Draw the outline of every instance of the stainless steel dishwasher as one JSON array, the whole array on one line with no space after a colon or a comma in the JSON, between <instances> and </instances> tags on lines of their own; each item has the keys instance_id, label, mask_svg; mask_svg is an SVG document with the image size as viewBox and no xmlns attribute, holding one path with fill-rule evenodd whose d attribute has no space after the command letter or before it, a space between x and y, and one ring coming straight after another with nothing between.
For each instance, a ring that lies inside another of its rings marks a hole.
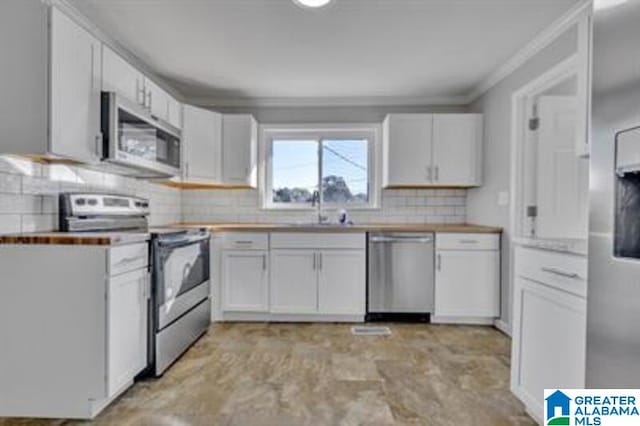
<instances>
[{"instance_id":1,"label":"stainless steel dishwasher","mask_svg":"<svg viewBox=\"0 0 640 426\"><path fill-rule=\"evenodd\" d=\"M367 320L405 319L428 320L434 308L434 233L407 233L373 233L369 234L368 255L368 299Z\"/></svg>"}]
</instances>

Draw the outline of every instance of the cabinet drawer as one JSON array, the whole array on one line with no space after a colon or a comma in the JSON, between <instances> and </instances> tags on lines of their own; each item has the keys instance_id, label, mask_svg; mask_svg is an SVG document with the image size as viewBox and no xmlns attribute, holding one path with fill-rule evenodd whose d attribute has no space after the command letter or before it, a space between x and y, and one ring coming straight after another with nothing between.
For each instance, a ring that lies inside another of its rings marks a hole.
<instances>
[{"instance_id":1,"label":"cabinet drawer","mask_svg":"<svg viewBox=\"0 0 640 426\"><path fill-rule=\"evenodd\" d=\"M441 250L500 250L500 234L477 234L471 233L467 234L453 233L436 233L436 249Z\"/></svg>"},{"instance_id":2,"label":"cabinet drawer","mask_svg":"<svg viewBox=\"0 0 640 426\"><path fill-rule=\"evenodd\" d=\"M271 233L271 247L275 249L294 249L298 248L309 249L360 249L364 250L366 245L366 238L364 233L335 233L319 232L315 233L311 232L305 233L306 232L287 233Z\"/></svg>"},{"instance_id":3,"label":"cabinet drawer","mask_svg":"<svg viewBox=\"0 0 640 426\"><path fill-rule=\"evenodd\" d=\"M224 235L222 245L223 249L232 249L255 250L264 250L268 249L268 245L269 235L266 233L243 233L229 233Z\"/></svg>"},{"instance_id":4,"label":"cabinet drawer","mask_svg":"<svg viewBox=\"0 0 640 426\"><path fill-rule=\"evenodd\" d=\"M143 243L139 244L134 244L115 247L109 250L109 275L117 275L126 272L147 267L149 259L149 248L147 243Z\"/></svg>"},{"instance_id":5,"label":"cabinet drawer","mask_svg":"<svg viewBox=\"0 0 640 426\"><path fill-rule=\"evenodd\" d=\"M520 247L516 249L515 270L516 277L523 277L582 297L586 297L586 290L588 265L586 257L563 253Z\"/></svg>"}]
</instances>

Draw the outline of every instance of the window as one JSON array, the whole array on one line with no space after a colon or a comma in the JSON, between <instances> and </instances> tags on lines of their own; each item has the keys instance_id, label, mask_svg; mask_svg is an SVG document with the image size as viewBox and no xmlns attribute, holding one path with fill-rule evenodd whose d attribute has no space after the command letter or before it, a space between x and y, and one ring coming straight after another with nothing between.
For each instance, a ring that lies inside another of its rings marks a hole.
<instances>
[{"instance_id":1,"label":"window","mask_svg":"<svg viewBox=\"0 0 640 426\"><path fill-rule=\"evenodd\" d=\"M319 201L324 207L331 208L345 207L350 208L370 208L376 205L374 164L377 128L359 129L308 129L294 127L290 129L265 129L263 137L266 143L266 163L264 203L266 208L290 208L305 209L312 208L313 203Z\"/></svg>"}]
</instances>

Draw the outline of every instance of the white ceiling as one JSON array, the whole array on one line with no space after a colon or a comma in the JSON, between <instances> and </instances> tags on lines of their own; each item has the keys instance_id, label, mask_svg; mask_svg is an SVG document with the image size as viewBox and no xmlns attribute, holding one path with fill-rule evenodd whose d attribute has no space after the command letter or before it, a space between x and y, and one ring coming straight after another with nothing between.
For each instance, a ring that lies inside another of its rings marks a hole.
<instances>
[{"instance_id":1,"label":"white ceiling","mask_svg":"<svg viewBox=\"0 0 640 426\"><path fill-rule=\"evenodd\" d=\"M318 10L305 10L293 4L291 0L71 0L75 7L90 18L94 23L153 69L187 98L222 104L232 99L301 98L345 99L366 98L445 98L465 96L479 83L572 6L577 0L335 0L329 7Z\"/></svg>"}]
</instances>

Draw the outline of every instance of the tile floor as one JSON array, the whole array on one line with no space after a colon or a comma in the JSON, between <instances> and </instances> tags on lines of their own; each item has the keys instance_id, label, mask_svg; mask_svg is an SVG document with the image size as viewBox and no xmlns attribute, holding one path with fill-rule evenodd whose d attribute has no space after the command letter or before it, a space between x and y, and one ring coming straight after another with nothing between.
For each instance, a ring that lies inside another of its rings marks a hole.
<instances>
[{"instance_id":1,"label":"tile floor","mask_svg":"<svg viewBox=\"0 0 640 426\"><path fill-rule=\"evenodd\" d=\"M268 426L309 425L458 425L488 426L536 424L525 414L523 406L509 391L509 339L494 329L485 327L392 324L392 336L351 336L349 324L290 324L236 323L213 325L210 331L160 379L144 381L135 385L92 422L79 422L84 424L131 426L135 425L164 426L211 425ZM72 425L78 422L0 419L0 425Z\"/></svg>"}]
</instances>

